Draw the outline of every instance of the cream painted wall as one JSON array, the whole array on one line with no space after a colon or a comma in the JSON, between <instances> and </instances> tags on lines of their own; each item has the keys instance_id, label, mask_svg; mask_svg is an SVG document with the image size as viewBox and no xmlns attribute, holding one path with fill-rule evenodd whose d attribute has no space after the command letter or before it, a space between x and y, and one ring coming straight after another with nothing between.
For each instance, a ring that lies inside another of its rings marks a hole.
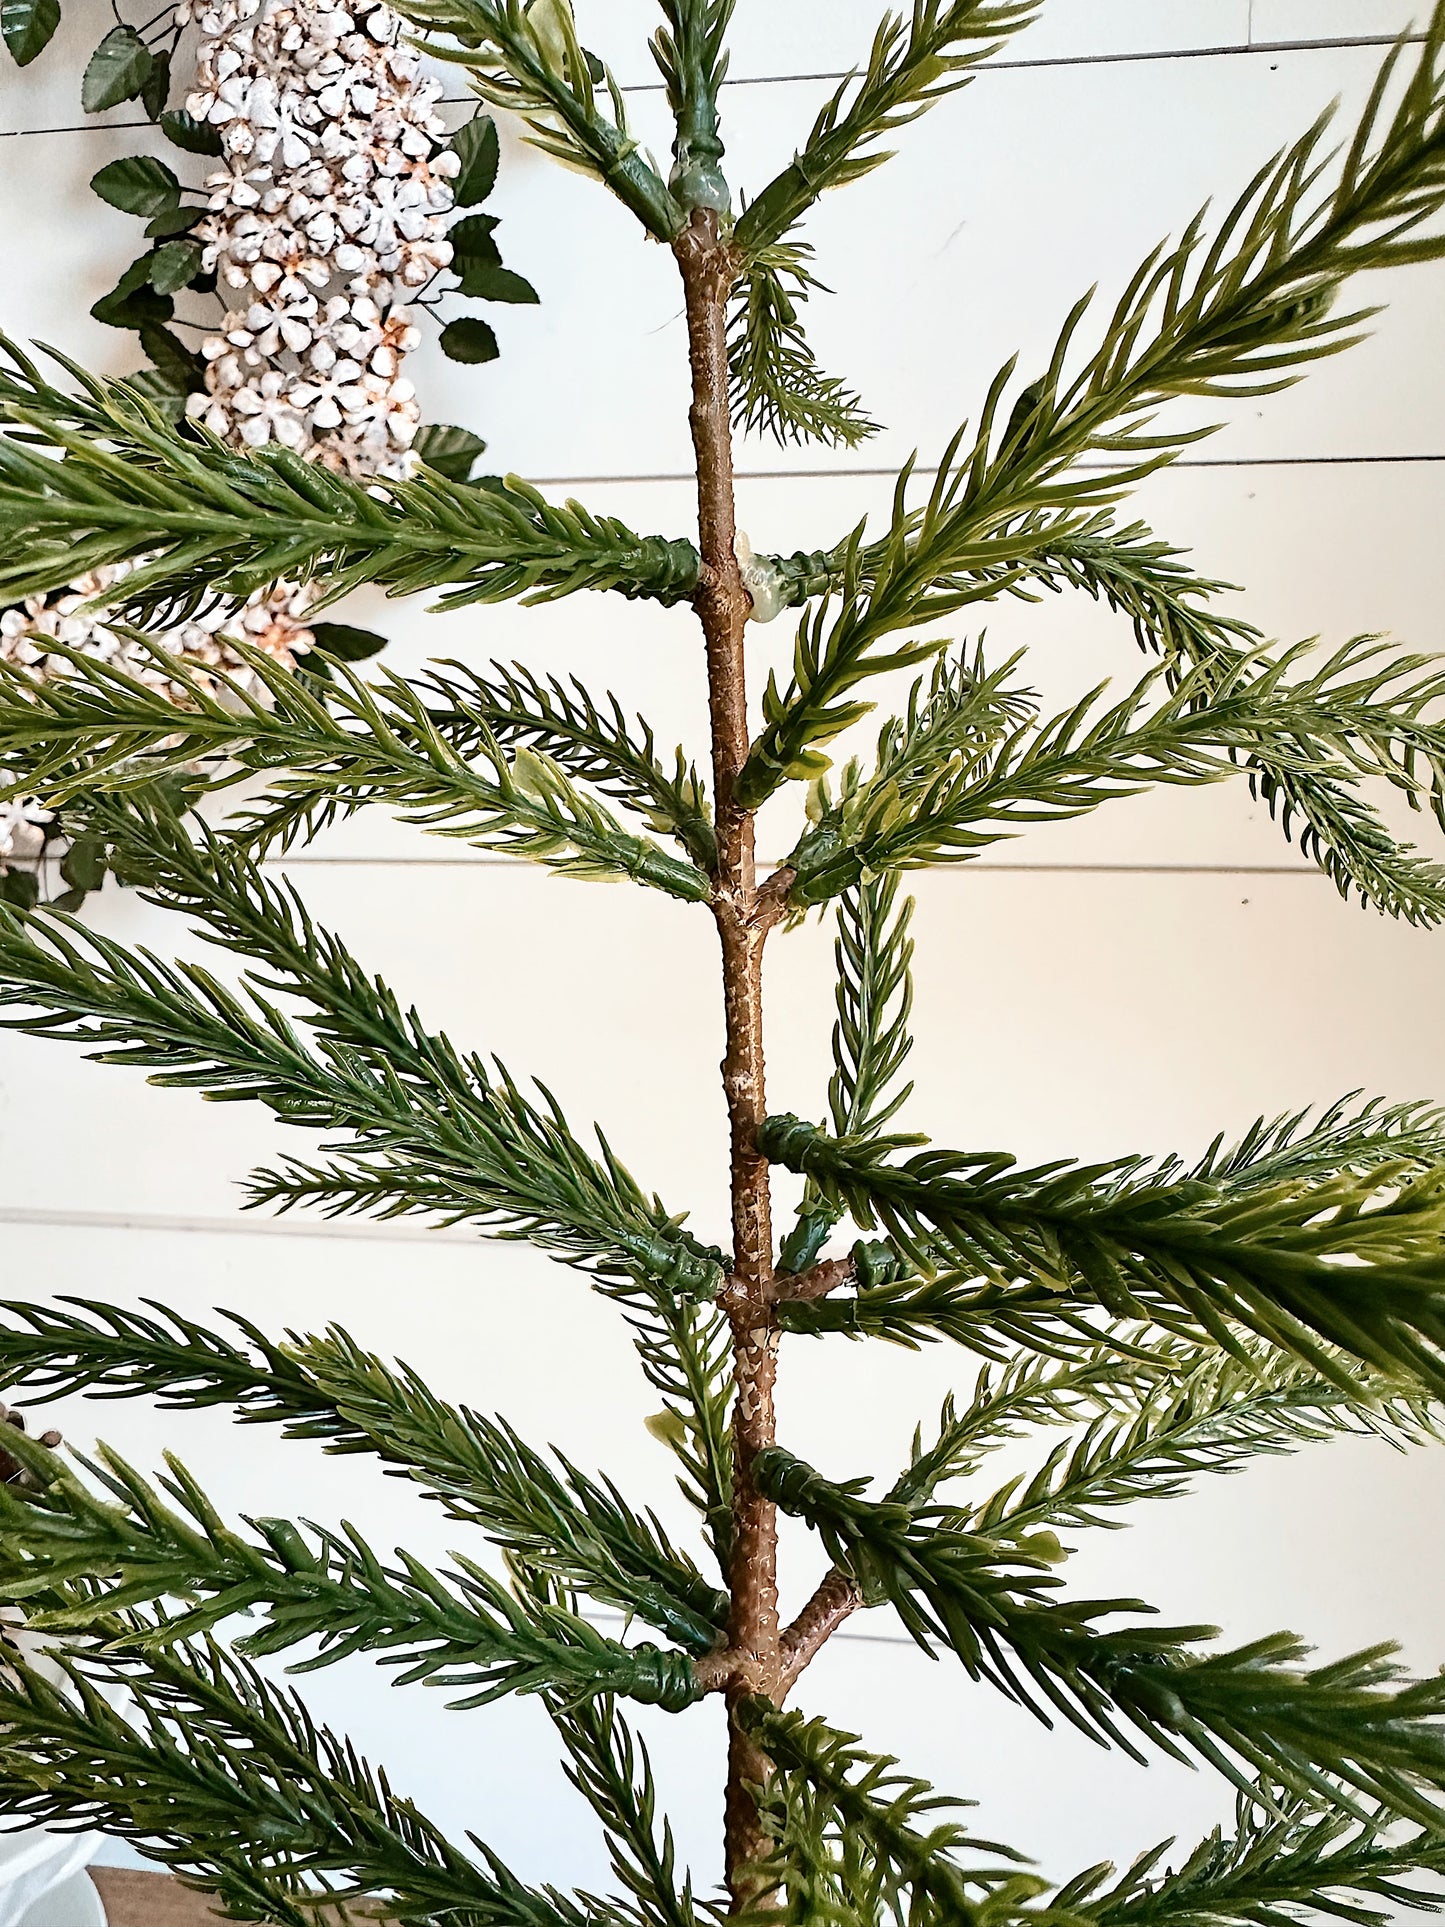
<instances>
[{"instance_id":1,"label":"cream painted wall","mask_svg":"<svg viewBox=\"0 0 1445 1927\"><path fill-rule=\"evenodd\" d=\"M1198 1147L1257 1115L1352 1090L1445 1098L1444 942L1352 911L1281 841L1242 787L1143 798L919 883L918 1121L945 1142L1005 1144L1027 1157ZM919 446L926 464L1014 346L1035 360L1083 286L1117 287L1140 254L1210 194L1224 195L1333 96L1361 99L1383 36L1410 20L1409 0L1055 0L1007 62L904 136L894 165L820 208L812 229L835 300L817 302L813 330L826 364L846 370L890 428L858 458L748 446L743 518L759 547L821 544L887 500L883 469ZM341 1320L365 1343L406 1356L438 1385L609 1471L683 1527L666 1460L640 1427L647 1400L618 1321L575 1277L521 1251L450 1233L242 1218L233 1182L281 1135L239 1106L210 1107L28 1038L0 1042L0 1200L12 1292L232 1306L271 1328ZM441 851L397 825L364 819L291 868L317 910L438 1022L554 1085L575 1119L597 1116L638 1172L715 1235L723 1223L714 942L701 912ZM1438 353L1445 273L1421 269L1378 290L1392 303L1370 343L1275 403L1236 408L1225 433L1147 489L1140 510L1212 573L1248 583L1243 610L1281 639L1389 628L1421 649L1439 648L1445 571L1445 394ZM688 530L682 336L671 266L602 195L514 144L500 195L510 253L544 303L503 317L504 360L478 372L423 358L427 410L486 431L495 461L669 534ZM1332 1654L1394 1632L1422 1667L1445 1658L1439 1611L1445 1461L1352 1443L1261 1466L1086 1546L1070 1571L1084 1590L1141 1592L1175 1617L1217 1619L1238 1638L1291 1624ZM800 1696L981 1806L978 1827L1036 1854L1054 1875L1210 1825L1230 1804L1210 1782L1163 1764L1145 1771L1058 1735L920 1658L881 1618L836 1641ZM88 174L137 137L121 124L76 126L77 59L97 31L94 0L70 0L76 27L26 76L0 72L0 325L118 370L125 350L85 312L127 259L134 228L86 194ZM527 1704L464 1717L355 1664L310 1679L306 1695L450 1828L476 1827L527 1877L603 1883L601 1846L553 1762L546 1724ZM688 617L594 598L531 613L511 607L433 621L415 607L367 606L396 636L396 658L506 655L612 687L700 746L702 673ZM60 1417L79 1444L100 1432L144 1465L176 1449L231 1509L355 1518L378 1540L441 1554L450 1534L396 1484L223 1419L71 1403ZM874 10L865 0L741 0L727 118L733 177L756 187L788 152L836 73L866 48ZM892 1463L970 1363L941 1348L917 1357L843 1345L790 1348L783 1381L787 1440L839 1475ZM815 926L776 945L770 967L773 1103L815 1112L826 1073L829 935ZM1127 632L1086 603L990 609L992 646L1036 645L1035 680L1060 699L1137 665ZM699 1878L717 1873L716 1709L643 1721ZM664 140L642 44L650 0L578 0L587 34L618 64L648 138ZM190 940L131 900L108 892L95 913L104 929L170 950ZM817 1561L790 1536L787 1590L799 1599ZM758 678L790 645L782 626L755 636Z\"/></svg>"}]
</instances>

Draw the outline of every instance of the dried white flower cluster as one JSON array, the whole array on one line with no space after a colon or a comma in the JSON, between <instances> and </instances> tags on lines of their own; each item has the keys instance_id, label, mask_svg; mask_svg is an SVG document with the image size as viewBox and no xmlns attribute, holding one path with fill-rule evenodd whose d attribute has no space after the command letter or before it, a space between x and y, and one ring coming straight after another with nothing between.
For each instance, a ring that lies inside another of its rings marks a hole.
<instances>
[{"instance_id":1,"label":"dried white flower cluster","mask_svg":"<svg viewBox=\"0 0 1445 1927\"><path fill-rule=\"evenodd\" d=\"M49 647L54 642L110 662L184 706L190 700L185 689L133 638L108 626L107 610L85 606L115 588L138 564L122 563L78 577L63 589L0 611L0 659L17 665L44 682L71 674L70 659ZM241 606L220 600L184 623L153 637L158 646L200 673L203 685L225 696L224 688L204 676L209 668L221 671L249 693L258 693L262 686L227 639L235 635L290 669L315 641L305 615L315 596L309 585L282 584L254 594Z\"/></svg>"},{"instance_id":2,"label":"dried white flower cluster","mask_svg":"<svg viewBox=\"0 0 1445 1927\"><path fill-rule=\"evenodd\" d=\"M202 37L189 112L218 129L227 164L208 178L211 211L196 231L229 309L218 332L204 342L207 393L191 397L191 410L216 434L255 448L274 441L351 475L405 476L419 418L413 385L400 367L421 336L405 305L449 264L453 181L460 165L434 109L441 87L423 74L415 51L399 45L400 18L384 5L341 5L332 0L183 0L177 18L197 21Z\"/></svg>"},{"instance_id":3,"label":"dried white flower cluster","mask_svg":"<svg viewBox=\"0 0 1445 1927\"><path fill-rule=\"evenodd\" d=\"M72 674L71 659L50 647L56 642L109 662L161 692L183 709L192 698L134 638L108 627L105 608L87 609L86 604L115 587L137 565L124 563L82 575L61 590L0 611L0 660L17 665L42 682ZM290 669L315 641L305 616L314 594L309 586L285 584L253 594L242 606L222 601L154 639L163 650L182 659L209 690L225 699L229 691L205 673L217 669L249 694L265 695L263 685L226 638L237 635ZM42 859L54 830L52 813L26 797L0 804L0 876L12 868L33 869Z\"/></svg>"},{"instance_id":4,"label":"dried white flower cluster","mask_svg":"<svg viewBox=\"0 0 1445 1927\"><path fill-rule=\"evenodd\" d=\"M451 261L452 182L460 167L435 108L441 89L399 39L402 21L385 5L326 0L182 0L176 18L200 29L196 84L186 108L218 130L226 164L207 179L210 211L196 231L227 307L219 330L205 341L206 391L189 397L188 410L227 442L254 448L273 442L355 476L405 477L419 417L413 385L400 368L422 337L406 305ZM187 696L141 648L108 626L105 610L83 607L129 574L128 564L88 574L52 594L0 611L0 657L44 678L69 673L69 661L47 647L53 640L115 662L184 705ZM238 634L288 667L314 643L305 619L315 591L285 582L238 607L225 603L155 638L199 673L218 668L253 694L260 686L225 637ZM49 816L26 802L0 818L0 872L39 856Z\"/></svg>"}]
</instances>

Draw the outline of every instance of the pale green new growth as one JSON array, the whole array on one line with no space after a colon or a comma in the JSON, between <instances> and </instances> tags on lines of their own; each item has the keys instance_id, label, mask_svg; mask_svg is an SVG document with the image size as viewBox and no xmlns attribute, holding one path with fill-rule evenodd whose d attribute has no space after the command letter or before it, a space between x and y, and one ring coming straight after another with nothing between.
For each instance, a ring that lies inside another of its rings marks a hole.
<instances>
[{"instance_id":1,"label":"pale green new growth","mask_svg":"<svg viewBox=\"0 0 1445 1927\"><path fill-rule=\"evenodd\" d=\"M585 40L606 14L562 0L401 0L421 38L557 158L600 179L678 259L689 313L699 540L646 535L512 479L350 482L277 450L237 453L120 385L0 345L0 601L48 593L88 569L123 563L131 641L208 602L288 578L473 604L601 591L696 608L707 640L713 744L667 749L609 661L606 695L538 666L441 662L412 675L313 658L296 673L243 646L246 684L157 656L153 680L56 643L44 674L0 667L0 795L39 799L145 901L225 954L227 977L127 946L53 907L0 907L0 1022L324 1135L321 1146L250 1175L251 1205L417 1216L531 1244L584 1274L633 1337L647 1416L698 1529L688 1538L600 1474L329 1327L311 1334L86 1299L0 1305L4 1380L26 1399L150 1397L171 1415L214 1406L406 1481L470 1542L439 1567L344 1525L222 1517L177 1457L153 1480L104 1447L86 1461L4 1427L0 1605L27 1621L26 1648L0 1672L0 1803L9 1816L110 1831L217 1897L229 1918L310 1927L331 1900L413 1927L712 1927L722 1915L816 1927L1285 1927L1311 1912L1365 1927L1445 1900L1445 1678L1407 1679L1386 1646L1318 1664L1289 1632L1230 1649L1207 1627L1158 1625L1138 1600L1079 1597L1068 1568L1076 1533L1125 1524L1129 1505L1344 1435L1429 1446L1445 1421L1445 1112L1358 1096L1259 1123L1201 1155L1023 1166L1008 1152L948 1151L898 1127L912 1094L914 922L904 878L1155 785L1245 780L1345 896L1426 927L1445 922L1445 867L1395 840L1375 799L1381 784L1445 827L1445 665L1374 638L1268 639L1228 607L1225 587L1114 505L1198 438L1160 414L1174 398L1266 396L1361 337L1351 278L1445 255L1445 10L1388 56L1362 117L1337 146L1327 117L1261 170L1239 201L1151 253L1113 306L1076 305L1042 374L1002 370L920 496L908 463L883 523L771 562L776 597L801 611L790 674L769 680L750 741L728 426L850 447L874 430L849 384L820 370L801 325L818 282L804 222L820 194L870 175L908 123L957 91L1038 14L1042 0L920 0L888 19L777 179L748 191L725 152L727 32L739 0L662 0L652 49L675 130L667 173L629 132L624 91ZM563 1107L427 1024L267 864L370 806L478 850L662 892L662 916L711 915L723 939L733 1249L693 1232ZM857 1739L785 1704L798 1676L845 1618L887 1612L927 1651L1109 1749L1207 1766L1239 1789L1234 1831L1067 1878L975 1833L962 1808ZM528 1693L553 1722L573 1789L606 1833L615 1893L570 1895L525 1883L476 1835L463 1851L251 1662L283 1656L299 1672L361 1654L469 1709ZM777 1438L771 1370L779 1345L833 1337L961 1347L965 1384L884 1480L829 1478ZM1153 659L1145 674L1046 713L1019 665L936 627L977 603L1082 596L1108 608ZM826 904L836 920L833 1073L814 1120L764 1112L761 944ZM626 1700L679 1713L722 1694L729 1735L725 1900L685 1868ZM778 1508L807 1525L825 1556L813 1601L786 1627L772 1604ZM795 806L785 865L755 884L752 814L780 792ZM832 756L891 670L920 671L873 741ZM770 1164L804 1179L797 1221L768 1238Z\"/></svg>"}]
</instances>

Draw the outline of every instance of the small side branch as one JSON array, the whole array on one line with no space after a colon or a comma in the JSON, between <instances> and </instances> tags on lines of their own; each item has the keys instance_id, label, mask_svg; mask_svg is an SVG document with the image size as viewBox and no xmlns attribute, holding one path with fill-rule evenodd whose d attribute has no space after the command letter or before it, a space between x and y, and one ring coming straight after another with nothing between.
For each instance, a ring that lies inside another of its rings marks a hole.
<instances>
[{"instance_id":1,"label":"small side branch","mask_svg":"<svg viewBox=\"0 0 1445 1927\"><path fill-rule=\"evenodd\" d=\"M857 1268L853 1256L820 1262L797 1275L779 1275L775 1281L774 1294L775 1302L809 1302L821 1299L840 1289L851 1286L856 1282Z\"/></svg>"},{"instance_id":2,"label":"small side branch","mask_svg":"<svg viewBox=\"0 0 1445 1927\"><path fill-rule=\"evenodd\" d=\"M854 1581L836 1565L828 1573L802 1611L782 1636L784 1668L783 1693L787 1693L834 1633L863 1603L862 1594Z\"/></svg>"}]
</instances>

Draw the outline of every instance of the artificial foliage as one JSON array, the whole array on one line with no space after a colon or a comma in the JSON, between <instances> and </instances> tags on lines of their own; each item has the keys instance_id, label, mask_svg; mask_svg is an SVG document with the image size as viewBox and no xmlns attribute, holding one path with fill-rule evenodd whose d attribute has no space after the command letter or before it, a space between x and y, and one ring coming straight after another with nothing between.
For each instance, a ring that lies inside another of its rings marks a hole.
<instances>
[{"instance_id":1,"label":"artificial foliage","mask_svg":"<svg viewBox=\"0 0 1445 1927\"><path fill-rule=\"evenodd\" d=\"M150 1397L174 1417L208 1406L412 1481L460 1531L445 1571L339 1523L223 1518L178 1456L155 1472L10 1427L0 1453L0 1602L26 1633L0 1677L0 1802L12 1818L103 1827L217 1896L231 1918L303 1926L327 1903L448 1927L700 1927L723 1916L905 1927L1276 1927L1312 1912L1360 1924L1440 1901L1445 1870L1445 1679L1408 1677L1389 1645L1321 1660L1292 1632L1237 1645L1071 1583L1071 1548L1134 1504L1345 1434L1432 1444L1445 1401L1445 1112L1351 1094L1180 1156L1021 1166L1008 1152L950 1151L900 1129L912 1035L910 870L971 861L996 841L1164 783L1245 782L1345 899L1428 928L1445 922L1445 869L1391 834L1382 789L1445 825L1445 666L1372 638L1308 649L1260 635L1171 540L1121 512L1130 490L1200 439L1169 404L1270 395L1367 332L1370 274L1445 255L1445 12L1392 50L1357 125L1322 121L1148 257L1113 303L1088 296L1063 318L1047 368L1004 367L924 484L905 468L887 514L816 552L755 556L733 523L734 429L852 446L873 429L863 400L808 348L806 302L821 293L805 219L821 192L846 188L1038 15L1037 0L924 0L886 22L776 180L734 192L719 102L734 0L663 0L654 49L677 134L670 170L644 150L567 0L406 0L414 33L546 151L611 191L678 263L690 348L698 530L650 534L511 478L474 478L465 437L365 481L162 404L150 382L111 382L7 343L0 372L0 596L49 596L83 570L122 570L124 661L54 644L62 675L0 663L0 759L8 795L60 813L101 861L225 954L228 972L125 947L53 905L0 907L0 999L10 1025L325 1135L322 1148L251 1174L254 1206L415 1216L531 1244L576 1270L624 1322L697 1530L685 1541L606 1477L435 1391L342 1331L267 1333L243 1316L80 1300L4 1306L4 1380L20 1400ZM430 1028L267 863L364 808L582 880L652 888L719 932L733 1222L715 1242L641 1184L557 1094ZM981 1839L960 1802L788 1698L829 1637L865 1611L893 1617L926 1652L1109 1749L1203 1766L1237 1792L1234 1827L1049 1883L1025 1842ZM358 667L343 639L304 675L239 640L244 679L166 653L167 624L293 580L326 605L363 585L465 605L610 594L696 610L713 740L666 755L632 702L533 667L440 663L417 675ZM358 1656L444 1691L459 1720L525 1693L551 1716L572 1784L606 1831L616 1888L603 1896L526 1885L480 1837L452 1842L278 1678ZM820 1470L794 1449L774 1396L785 1351L843 1342L955 1348L960 1386L899 1468ZM1046 715L1016 660L939 632L1003 597L1103 602L1151 657L1136 684ZM836 920L834 1072L814 1118L770 1113L765 1096L762 952L814 912ZM715 1894L683 1868L628 1701L683 1717L714 1694L726 1704L725 1888ZM812 1532L817 1586L791 1624L778 1610L778 1515ZM793 609L792 669L749 689L748 626ZM787 860L758 878L755 812L780 796L796 806ZM29 58L55 8L6 0L6 36ZM483 189L492 163L476 135L450 178ZM801 1198L792 1224L772 1223L774 1173ZM899 711L862 730L890 675Z\"/></svg>"}]
</instances>

